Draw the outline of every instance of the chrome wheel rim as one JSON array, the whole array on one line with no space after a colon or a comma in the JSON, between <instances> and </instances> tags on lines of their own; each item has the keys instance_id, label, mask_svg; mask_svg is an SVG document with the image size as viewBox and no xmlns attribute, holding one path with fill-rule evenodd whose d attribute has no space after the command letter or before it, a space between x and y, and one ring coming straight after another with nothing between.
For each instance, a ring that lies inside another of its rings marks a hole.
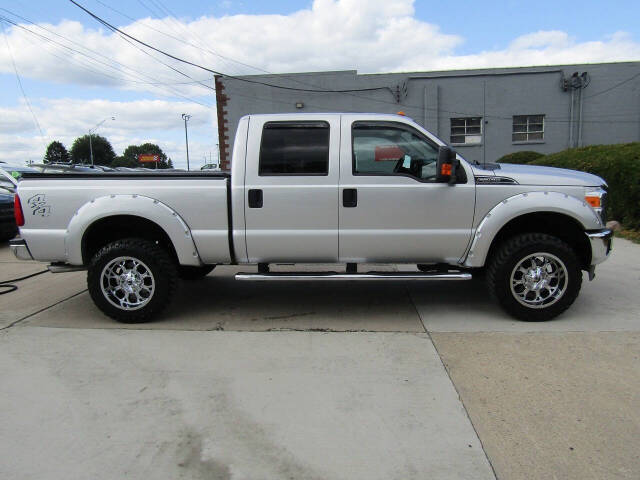
<instances>
[{"instance_id":1,"label":"chrome wheel rim","mask_svg":"<svg viewBox=\"0 0 640 480\"><path fill-rule=\"evenodd\" d=\"M102 292L106 299L114 306L122 310L130 311L140 309L149 303L155 292L155 279L149 267L143 262L133 257L122 256L113 259L103 268L100 279Z\"/></svg>"},{"instance_id":2,"label":"chrome wheel rim","mask_svg":"<svg viewBox=\"0 0 640 480\"><path fill-rule=\"evenodd\" d=\"M559 301L565 293L568 282L568 272L564 262L554 255L542 252L538 252L526 256L519 261L511 272L510 285L512 294L519 303L529 308L539 309L548 307Z\"/></svg>"}]
</instances>

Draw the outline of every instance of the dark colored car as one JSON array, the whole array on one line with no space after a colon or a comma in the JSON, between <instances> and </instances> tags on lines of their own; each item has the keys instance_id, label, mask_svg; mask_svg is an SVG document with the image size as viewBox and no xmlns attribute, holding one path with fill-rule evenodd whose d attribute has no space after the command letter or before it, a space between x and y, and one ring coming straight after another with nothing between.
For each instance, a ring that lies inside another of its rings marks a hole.
<instances>
[{"instance_id":1,"label":"dark colored car","mask_svg":"<svg viewBox=\"0 0 640 480\"><path fill-rule=\"evenodd\" d=\"M5 242L15 237L18 233L18 229L15 222L14 213L14 194L7 189L3 188L0 188L0 242Z\"/></svg>"}]
</instances>

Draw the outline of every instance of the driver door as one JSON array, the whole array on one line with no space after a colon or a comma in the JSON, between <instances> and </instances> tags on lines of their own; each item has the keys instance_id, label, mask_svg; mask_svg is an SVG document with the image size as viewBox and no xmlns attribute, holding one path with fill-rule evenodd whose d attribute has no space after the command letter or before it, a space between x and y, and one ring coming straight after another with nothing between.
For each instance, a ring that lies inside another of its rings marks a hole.
<instances>
[{"instance_id":1,"label":"driver door","mask_svg":"<svg viewBox=\"0 0 640 480\"><path fill-rule=\"evenodd\" d=\"M475 184L469 181L452 186L435 182L438 145L409 123L373 120L362 121L353 116L343 115L341 132L339 232L339 254L341 262L390 262L405 263L456 262L463 254L470 238L475 204Z\"/></svg>"}]
</instances>

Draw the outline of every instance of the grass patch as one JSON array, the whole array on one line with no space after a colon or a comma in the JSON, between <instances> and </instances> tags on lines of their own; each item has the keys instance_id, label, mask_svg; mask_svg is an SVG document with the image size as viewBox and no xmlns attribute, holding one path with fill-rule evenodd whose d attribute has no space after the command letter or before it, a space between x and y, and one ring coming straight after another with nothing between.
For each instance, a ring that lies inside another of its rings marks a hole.
<instances>
[{"instance_id":1,"label":"grass patch","mask_svg":"<svg viewBox=\"0 0 640 480\"><path fill-rule=\"evenodd\" d=\"M615 237L623 238L632 241L633 243L640 244L640 231L638 230L627 230L623 229L615 232Z\"/></svg>"}]
</instances>

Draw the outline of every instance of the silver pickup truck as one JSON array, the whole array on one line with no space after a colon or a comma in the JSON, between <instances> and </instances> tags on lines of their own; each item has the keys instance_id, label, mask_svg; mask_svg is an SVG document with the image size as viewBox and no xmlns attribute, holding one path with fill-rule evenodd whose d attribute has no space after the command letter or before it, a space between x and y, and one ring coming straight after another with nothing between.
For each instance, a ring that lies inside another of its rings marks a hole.
<instances>
[{"instance_id":1,"label":"silver pickup truck","mask_svg":"<svg viewBox=\"0 0 640 480\"><path fill-rule=\"evenodd\" d=\"M155 316L169 303L179 278L201 278L219 264L258 264L257 272L236 274L237 280L362 280L391 281L465 280L482 273L493 297L514 317L532 322L551 319L570 307L580 291L583 269L592 280L596 265L606 259L610 251L612 231L605 229L606 183L600 177L575 171L541 167L469 163L445 144L406 116L379 114L321 114L249 115L240 120L234 144L231 175L211 172L177 173L25 174L19 184L15 210L21 236L10 245L17 258L51 262L51 271L88 270L88 288L94 302L106 314L122 322L144 322ZM270 272L269 263L346 263L340 272ZM385 273L364 271L362 263L415 264L417 268Z\"/></svg>"}]
</instances>

